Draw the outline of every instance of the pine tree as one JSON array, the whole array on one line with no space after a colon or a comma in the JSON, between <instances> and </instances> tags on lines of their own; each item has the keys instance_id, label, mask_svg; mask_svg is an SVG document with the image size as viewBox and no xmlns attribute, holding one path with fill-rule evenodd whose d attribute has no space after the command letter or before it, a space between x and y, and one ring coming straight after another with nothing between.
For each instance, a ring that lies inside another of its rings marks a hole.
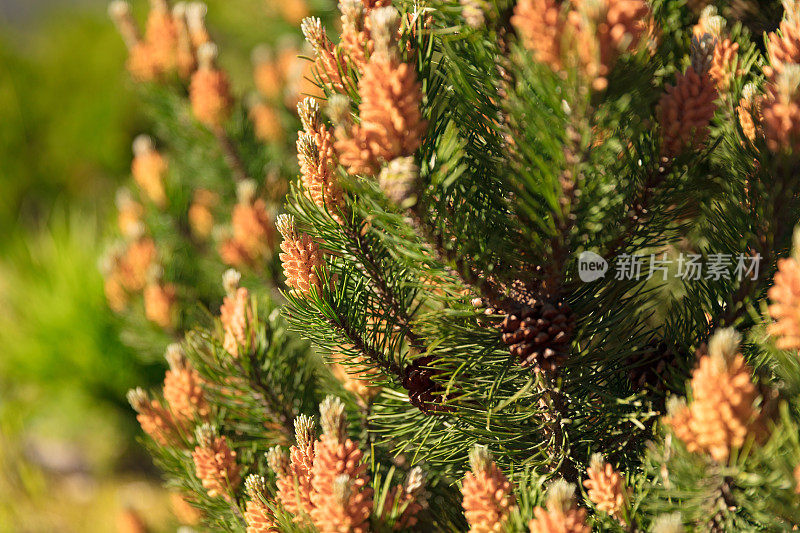
<instances>
[{"instance_id":1,"label":"pine tree","mask_svg":"<svg viewBox=\"0 0 800 533\"><path fill-rule=\"evenodd\" d=\"M170 7L165 0L152 0L142 32L133 17L133 6L121 0L110 3L109 12L130 52L127 67L132 79L132 87L141 97L154 135L140 134L133 142L130 184L117 192L118 229L102 263L109 306L123 318L125 340L147 354L158 357L169 342L180 339L183 333L197 326L210 326L208 310L218 309L225 294L219 280L228 267L238 268L264 298L281 285L276 250L279 243L275 222L289 180L297 173L293 142L280 135L285 125L299 125L294 109L299 95L313 89L311 82L303 82L302 70L307 62L297 57L301 49L288 46L293 38L300 40L300 29L277 20L271 23L278 33L269 44L260 45L253 54L253 90L243 95L235 93L230 77L217 58L218 50L205 23L206 7L202 2L179 2Z\"/></svg>"},{"instance_id":2,"label":"pine tree","mask_svg":"<svg viewBox=\"0 0 800 533\"><path fill-rule=\"evenodd\" d=\"M158 88L179 64L197 65L186 95L180 84L158 92L162 103L154 117L174 151L168 162L220 177L202 196L230 199L218 207L231 216L233 231L216 257L192 249L161 259L164 273L144 271L158 256L156 240L139 223L141 207L119 218L136 253L119 255L119 288L110 284L109 303L121 310L129 293L152 287L180 302L180 319L163 324L185 334L179 348L171 347L163 395L134 391L130 398L166 480L200 510L207 528L228 531L782 531L800 523L796 472L800 463L800 321L800 232L791 237L799 213L800 83L800 2L785 0L779 28L763 36L751 1L719 10L709 3L630 0L404 2L340 0L341 32L315 16L302 20L313 90L297 101L296 131L259 129L263 138L296 140L298 178L289 180L283 215L265 216L263 155L251 146L260 119L238 109L211 43L194 44L194 61L178 61L182 29L168 48L154 21L142 39L125 25L119 4L113 10L132 54L128 66L134 78L155 80ZM152 158L133 174L150 210L177 203L185 189L166 187L152 142L140 141L136 156ZM170 261L196 263L202 255L210 290L182 295L180 286L197 286ZM176 109L194 110L196 130L180 128ZM188 242L173 225L162 238ZM230 272L218 283L226 262L248 273ZM194 318L201 305L220 318ZM216 161L196 159L214 144ZM274 88L266 70L258 86Z\"/></svg>"}]
</instances>

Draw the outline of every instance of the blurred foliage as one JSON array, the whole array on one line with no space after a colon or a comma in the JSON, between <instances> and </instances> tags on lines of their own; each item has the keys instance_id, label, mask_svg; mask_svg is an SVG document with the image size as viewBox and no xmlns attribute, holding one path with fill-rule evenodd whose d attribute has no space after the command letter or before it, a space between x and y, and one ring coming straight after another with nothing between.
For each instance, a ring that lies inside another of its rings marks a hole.
<instances>
[{"instance_id":1,"label":"blurred foliage","mask_svg":"<svg viewBox=\"0 0 800 533\"><path fill-rule=\"evenodd\" d=\"M101 236L99 221L110 215L109 202L120 178L128 171L131 134L144 126L126 86L126 76L120 66L126 57L124 48L100 5L95 14L73 9L28 27L0 28L0 248L0 341L5 346L0 362L0 501L12 504L0 504L0 531L111 531L114 511L119 505L109 484L122 485L111 473L135 461L147 465L133 439L135 420L123 397L129 385L140 380L154 384L163 366L138 360L120 341L114 318L107 311L97 261Z\"/></svg>"},{"instance_id":2,"label":"blurred foliage","mask_svg":"<svg viewBox=\"0 0 800 533\"><path fill-rule=\"evenodd\" d=\"M115 516L125 504L153 501L158 490L139 481L128 487L132 469L137 480L147 473L149 462L133 438L137 426L123 396L130 384L141 380L154 384L164 371L160 362L145 362L135 358L119 339L115 316L106 310L101 277L96 267L99 239L97 217L83 211L55 208L43 227L22 229L3 244L3 259L0 263L0 342L5 347L0 362L0 503L0 531L110 531ZM156 515L167 513L163 497L160 505L151 505Z\"/></svg>"},{"instance_id":3,"label":"blurred foliage","mask_svg":"<svg viewBox=\"0 0 800 533\"><path fill-rule=\"evenodd\" d=\"M52 13L31 27L0 26L0 192L0 229L41 219L57 197L84 208L88 205L107 206L116 186L128 172L131 139L138 133L149 130L136 105L136 99L124 66L127 53L121 39L105 14L105 3L89 9L70 9ZM250 50L261 41L280 46L275 40L294 25L280 16L272 0L209 1L208 25L222 52L222 62L231 72L237 92L252 88L250 60ZM335 3L328 0L310 1L312 13L331 11ZM147 11L147 0L133 0L134 12L141 20ZM300 45L301 33L296 29L294 44ZM2 231L0 242L8 238L10 232Z\"/></svg>"},{"instance_id":4,"label":"blurred foliage","mask_svg":"<svg viewBox=\"0 0 800 533\"><path fill-rule=\"evenodd\" d=\"M98 225L94 217L77 212L67 213L57 208L45 227L6 245L4 262L0 264L0 342L5 348L0 363L0 380L2 389L13 396L5 401L25 402L30 424L55 417L64 417L68 406L74 407L73 420L82 419L80 426L65 425L66 438L78 437L86 431L87 413L100 414L110 408L128 409L123 396L132 383L157 381L162 369L161 362L146 362L136 359L120 342L113 313L108 313L104 300L102 279L96 267L98 248ZM104 416L107 424L115 425L113 417ZM48 430L48 435L55 436L54 427Z\"/></svg>"},{"instance_id":5,"label":"blurred foliage","mask_svg":"<svg viewBox=\"0 0 800 533\"><path fill-rule=\"evenodd\" d=\"M6 409L0 413L0 533L57 532L103 533L112 531L122 512L128 508L140 510L152 532L163 531L175 531L176 525L165 502L165 491L139 474L124 474L116 476L94 476L79 463L74 461L74 451L78 445L66 446L56 444L44 445L17 438L23 430L25 413ZM87 424L82 425L83 443L108 439L110 426L103 419L86 417ZM36 451L49 453L47 465L41 465L36 456ZM106 446L120 443L117 437L111 440ZM61 467L55 474L52 467Z\"/></svg>"},{"instance_id":6,"label":"blurred foliage","mask_svg":"<svg viewBox=\"0 0 800 533\"><path fill-rule=\"evenodd\" d=\"M164 362L141 362L120 342L118 326L106 306L96 262L104 232L101 228L113 217L113 193L129 172L131 138L150 128L135 102L135 92L124 68L126 49L105 12L105 3L82 9L74 8L49 13L45 19L23 26L0 25L0 229L0 340L8 347L0 362L1 402L8 402L10 395L41 414L51 405L74 405L79 414L84 407L113 406L129 420L133 418L123 396L127 388L137 384L152 385L158 378ZM209 3L209 25L223 52L222 62L231 69L236 86L243 91L252 86L249 53L254 44L284 35L291 23L277 15L268 0L242 0L234 3L213 0ZM142 19L148 9L146 0L133 1L135 14ZM334 3L321 1L311 8L317 12L323 4L329 9ZM111 417L109 423L126 426ZM70 207L53 210L56 204Z\"/></svg>"},{"instance_id":7,"label":"blurred foliage","mask_svg":"<svg viewBox=\"0 0 800 533\"><path fill-rule=\"evenodd\" d=\"M131 97L124 89L125 77L119 66L124 60L124 47L119 46L119 38L106 21L97 16L76 14L67 18L59 17L45 23L36 31L0 34L0 132L0 228L32 223L43 216L58 196L75 203L80 207L100 203L109 197L114 183L109 177L124 174L128 158L130 132L135 129L136 120ZM9 232L1 232L0 241L10 238Z\"/></svg>"},{"instance_id":8,"label":"blurred foliage","mask_svg":"<svg viewBox=\"0 0 800 533\"><path fill-rule=\"evenodd\" d=\"M112 531L114 513L129 503L157 514L166 508L152 503L154 489L126 489L132 468L147 475L150 463L132 437L138 428L124 395L130 386L155 386L163 375L164 361L143 359L121 343L118 319L107 308L96 260L112 223L114 191L128 177L133 136L151 129L138 104L135 90L124 68L126 48L106 15L105 1L83 6L65 2L61 8L50 8L40 19L14 25L0 21L0 343L4 348L0 361L0 531ZM301 43L300 30L287 38L285 33L297 24L280 15L285 6L273 0L209 0L208 25L222 52L221 61L231 73L237 93L252 90L250 50L261 41L276 46ZM311 12L321 14L332 9L335 1L311 0ZM130 0L141 22L147 10L147 0ZM169 521L155 517L150 523L157 530Z\"/></svg>"}]
</instances>

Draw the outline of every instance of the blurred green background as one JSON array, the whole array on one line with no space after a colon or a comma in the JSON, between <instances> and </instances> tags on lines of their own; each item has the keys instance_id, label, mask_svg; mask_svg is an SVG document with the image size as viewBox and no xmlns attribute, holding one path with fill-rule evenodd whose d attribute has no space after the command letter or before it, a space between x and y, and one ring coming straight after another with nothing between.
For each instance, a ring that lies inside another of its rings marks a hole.
<instances>
[{"instance_id":1,"label":"blurred green background","mask_svg":"<svg viewBox=\"0 0 800 533\"><path fill-rule=\"evenodd\" d=\"M175 530L156 472L136 440L138 427L124 394L133 385L154 386L163 378L163 361L144 361L119 341L119 324L107 309L97 262L110 233L115 189L128 179L131 138L149 129L124 68L126 49L106 15L106 2L94 0L0 0L0 285L0 533L36 531L115 531L119 512L127 506L144 511L152 531ZM273 15L266 0L208 1L209 24L223 51L222 62L231 70L238 89L250 84L249 50L267 35L259 21ZM132 1L137 19L146 16L147 0Z\"/></svg>"},{"instance_id":2,"label":"blurred green background","mask_svg":"<svg viewBox=\"0 0 800 533\"><path fill-rule=\"evenodd\" d=\"M0 18L0 229L0 380L0 531L114 531L114 511L98 514L104 499L106 509L135 504L145 497L140 481L147 478L146 456L135 447L135 422L124 403L124 391L135 382L151 383L158 377L158 365L139 362L120 342L112 314L107 313L97 263L109 201L118 182L125 177L131 133L143 125L121 68L126 52L105 17L103 2L44 3L20 1L3 3ZM140 485L139 492L122 489L135 481Z\"/></svg>"}]
</instances>

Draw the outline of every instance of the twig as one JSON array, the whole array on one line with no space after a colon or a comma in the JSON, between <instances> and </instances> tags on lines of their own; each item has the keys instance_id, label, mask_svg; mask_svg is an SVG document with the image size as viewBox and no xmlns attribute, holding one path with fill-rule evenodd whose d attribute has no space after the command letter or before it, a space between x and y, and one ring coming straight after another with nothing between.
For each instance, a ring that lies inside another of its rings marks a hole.
<instances>
[{"instance_id":1,"label":"twig","mask_svg":"<svg viewBox=\"0 0 800 533\"><path fill-rule=\"evenodd\" d=\"M568 167L558 176L562 193L560 200L561 213L556 223L556 233L550 237L552 256L547 266L549 273L548 279L543 280L549 293L558 293L563 282L564 268L568 252L568 234L574 226L575 218L573 214L574 206L578 199L581 182L581 166L587 162L591 154L591 148L584 149L580 146L581 136L572 126L568 126L567 133L567 143L563 150L565 161Z\"/></svg>"},{"instance_id":2,"label":"twig","mask_svg":"<svg viewBox=\"0 0 800 533\"><path fill-rule=\"evenodd\" d=\"M223 153L223 157L230 169L236 182L241 182L249 179L245 166L234 145L227 133L221 128L213 128L213 133Z\"/></svg>"},{"instance_id":3,"label":"twig","mask_svg":"<svg viewBox=\"0 0 800 533\"><path fill-rule=\"evenodd\" d=\"M246 526L247 524L245 519L238 504L236 503L234 491L229 488L229 495L230 499L228 501L230 507L234 515L240 524L241 525Z\"/></svg>"},{"instance_id":4,"label":"twig","mask_svg":"<svg viewBox=\"0 0 800 533\"><path fill-rule=\"evenodd\" d=\"M382 269L375 259L370 246L364 239L359 228L349 218L345 230L351 242L353 242L366 263L362 265L372 281L372 285L379 297L389 305L391 315L400 325L406 338L411 346L421 353L425 353L427 348L423 340L412 330L411 319L406 310L405 306L402 305L394 291L389 287L383 275Z\"/></svg>"},{"instance_id":5,"label":"twig","mask_svg":"<svg viewBox=\"0 0 800 533\"><path fill-rule=\"evenodd\" d=\"M663 184L673 167L674 160L669 158L662 158L659 165L651 169L628 210L621 232L608 246L604 258L609 261L621 247L625 245L631 231L644 222L647 218L655 189ZM698 164L706 160L723 139L720 138L712 145L708 149L698 161ZM682 175L686 173L685 169Z\"/></svg>"},{"instance_id":6,"label":"twig","mask_svg":"<svg viewBox=\"0 0 800 533\"><path fill-rule=\"evenodd\" d=\"M281 402L277 397L271 387L264 383L260 367L253 352L248 355L250 362L250 366L253 372L247 372L241 363L238 359L234 360L235 365L242 374L247 376L248 381L251 386L259 391L256 394L265 410L266 414L278 422L282 431L290 440L294 434L293 421L294 413L288 411L285 402ZM275 405L279 406L276 412Z\"/></svg>"},{"instance_id":7,"label":"twig","mask_svg":"<svg viewBox=\"0 0 800 533\"><path fill-rule=\"evenodd\" d=\"M562 443L565 437L562 425L566 415L566 408L563 395L553 387L544 374L539 374L538 386L546 398L545 402L549 413L545 415L547 427L550 431L553 444L552 459L553 472L559 475L569 482L577 483L579 479L579 473L564 449ZM559 458L556 463L555 457Z\"/></svg>"},{"instance_id":8,"label":"twig","mask_svg":"<svg viewBox=\"0 0 800 533\"><path fill-rule=\"evenodd\" d=\"M628 244L627 240L633 230L647 217L655 188L662 184L672 168L672 160L663 161L664 164L652 169L646 177L642 187L638 192L627 212L626 217L622 223L622 227L619 234L608 246L604 255L605 260L610 260L624 245Z\"/></svg>"},{"instance_id":9,"label":"twig","mask_svg":"<svg viewBox=\"0 0 800 533\"><path fill-rule=\"evenodd\" d=\"M387 373L401 380L404 375L403 370L397 362L386 358L376 350L366 345L363 339L354 329L347 319L341 315L337 309L335 312L335 318L329 318L329 324L350 342L356 350L369 359L377 366Z\"/></svg>"},{"instance_id":10,"label":"twig","mask_svg":"<svg viewBox=\"0 0 800 533\"><path fill-rule=\"evenodd\" d=\"M788 218L794 211L783 206L783 202L787 198L793 198L794 194L790 187L792 176L796 175L796 169L790 167L780 174L780 179L776 180L773 192L773 202L767 204L774 206L772 217L766 217L768 229L761 228L762 231L758 234L754 248L755 253L760 256L759 260L760 270L766 271L771 265L774 259L775 241L785 232L790 221ZM764 285L751 278L744 278L725 305L725 312L719 317L713 321L712 326L721 325L731 325L740 319L746 310L744 301L747 297L751 297Z\"/></svg>"},{"instance_id":11,"label":"twig","mask_svg":"<svg viewBox=\"0 0 800 533\"><path fill-rule=\"evenodd\" d=\"M452 271L465 285L473 288L494 307L506 310L516 309L516 302L503 294L502 290L496 285L479 274L458 255L454 249L447 248L444 244L443 236L434 230L427 220L421 201L409 210L412 223L416 230L429 244L438 261L446 265L452 263L455 267Z\"/></svg>"},{"instance_id":12,"label":"twig","mask_svg":"<svg viewBox=\"0 0 800 533\"><path fill-rule=\"evenodd\" d=\"M725 476L719 488L719 496L716 501L717 505L722 508L712 515L708 523L708 529L712 532L723 531L721 522L725 511L731 512L735 511L737 507L736 502L733 496L731 484L733 480L729 476Z\"/></svg>"}]
</instances>

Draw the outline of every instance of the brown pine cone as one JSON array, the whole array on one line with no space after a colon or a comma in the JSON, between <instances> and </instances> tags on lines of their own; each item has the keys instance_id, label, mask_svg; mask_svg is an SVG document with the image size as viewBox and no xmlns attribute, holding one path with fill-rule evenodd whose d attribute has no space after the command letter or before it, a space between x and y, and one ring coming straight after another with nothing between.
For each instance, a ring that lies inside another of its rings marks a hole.
<instances>
[{"instance_id":1,"label":"brown pine cone","mask_svg":"<svg viewBox=\"0 0 800 533\"><path fill-rule=\"evenodd\" d=\"M676 350L665 342L656 340L652 341L641 350L630 355L627 360L629 379L635 390L649 389L664 393L671 390L671 368L675 366L677 362Z\"/></svg>"},{"instance_id":2,"label":"brown pine cone","mask_svg":"<svg viewBox=\"0 0 800 533\"><path fill-rule=\"evenodd\" d=\"M402 383L403 387L407 390L411 404L418 408L425 413L441 411L445 411L449 409L442 405L443 395L436 393L441 390L441 386L432 379L439 371L427 367L434 360L433 356L424 356L416 359L406 368Z\"/></svg>"},{"instance_id":3,"label":"brown pine cone","mask_svg":"<svg viewBox=\"0 0 800 533\"><path fill-rule=\"evenodd\" d=\"M541 370L551 372L556 371L566 358L569 344L574 327L574 316L568 304L562 301L554 302L537 301L516 313L509 313L501 323L502 341L510 347L510 352L518 358L522 366L531 366L537 371Z\"/></svg>"}]
</instances>

